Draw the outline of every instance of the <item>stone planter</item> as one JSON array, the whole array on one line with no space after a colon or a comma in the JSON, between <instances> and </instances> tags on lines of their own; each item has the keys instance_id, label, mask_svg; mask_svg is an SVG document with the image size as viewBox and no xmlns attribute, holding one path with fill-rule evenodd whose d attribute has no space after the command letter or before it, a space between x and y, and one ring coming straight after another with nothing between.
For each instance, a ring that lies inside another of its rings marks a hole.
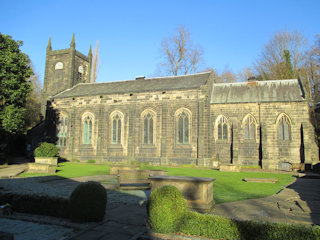
<instances>
[{"instance_id":1,"label":"stone planter","mask_svg":"<svg viewBox=\"0 0 320 240\"><path fill-rule=\"evenodd\" d=\"M40 173L55 174L56 170L56 166L54 165L45 164L33 163L28 163L28 172L31 173Z\"/></svg>"},{"instance_id":2,"label":"stone planter","mask_svg":"<svg viewBox=\"0 0 320 240\"><path fill-rule=\"evenodd\" d=\"M188 208L194 210L201 212L210 212L215 204L213 197L213 182L216 178L202 178L194 177L172 176L150 176L149 178L151 182L151 192L160 187L167 185L171 185L177 187L184 197Z\"/></svg>"},{"instance_id":3,"label":"stone planter","mask_svg":"<svg viewBox=\"0 0 320 240\"><path fill-rule=\"evenodd\" d=\"M118 175L118 171L121 170L138 170L140 169L140 165L112 165L114 164L110 165L110 175Z\"/></svg>"},{"instance_id":4,"label":"stone planter","mask_svg":"<svg viewBox=\"0 0 320 240\"><path fill-rule=\"evenodd\" d=\"M38 164L42 164L53 165L57 166L58 162L58 157L35 157L35 163Z\"/></svg>"}]
</instances>

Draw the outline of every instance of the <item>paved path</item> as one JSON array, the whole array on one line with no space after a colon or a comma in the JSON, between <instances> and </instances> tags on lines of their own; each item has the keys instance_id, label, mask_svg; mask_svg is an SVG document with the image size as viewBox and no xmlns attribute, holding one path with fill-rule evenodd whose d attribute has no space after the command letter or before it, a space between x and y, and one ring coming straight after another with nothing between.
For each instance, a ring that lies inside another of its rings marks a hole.
<instances>
[{"instance_id":1,"label":"paved path","mask_svg":"<svg viewBox=\"0 0 320 240\"><path fill-rule=\"evenodd\" d=\"M303 224L314 225L312 224L320 225L320 176L307 174L305 177L297 178L295 182L277 194L265 198L240 201L220 204L216 205L212 213L219 215L240 220L255 220L275 222L279 222Z\"/></svg>"},{"instance_id":2,"label":"paved path","mask_svg":"<svg viewBox=\"0 0 320 240\"><path fill-rule=\"evenodd\" d=\"M16 176L20 174L28 169L28 167L27 163L20 163L22 164L17 164L9 165L6 167L1 167L0 170L0 178L11 178Z\"/></svg>"}]
</instances>

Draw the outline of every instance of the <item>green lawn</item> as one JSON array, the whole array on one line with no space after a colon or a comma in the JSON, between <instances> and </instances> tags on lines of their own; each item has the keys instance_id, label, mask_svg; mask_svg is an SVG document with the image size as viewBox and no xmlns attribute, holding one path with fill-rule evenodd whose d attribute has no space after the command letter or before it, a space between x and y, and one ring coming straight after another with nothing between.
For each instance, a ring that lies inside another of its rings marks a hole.
<instances>
[{"instance_id":1,"label":"green lawn","mask_svg":"<svg viewBox=\"0 0 320 240\"><path fill-rule=\"evenodd\" d=\"M66 178L70 178L86 176L99 175L109 174L109 169L110 171L109 165L105 164L99 164L83 163L66 162L62 163L59 163L59 165L57 168L57 173L53 175ZM44 176L49 176L49 174L31 173L25 173L20 175L20 177L25 177Z\"/></svg>"},{"instance_id":2,"label":"green lawn","mask_svg":"<svg viewBox=\"0 0 320 240\"><path fill-rule=\"evenodd\" d=\"M215 170L207 169L207 170L191 168L169 168L161 167L160 169L164 169L168 170L168 175L182 176L203 177L215 178L214 185L214 198L217 203L229 202L234 201L257 198L262 198L274 194L294 180L293 176L289 174L257 173L259 172L222 172ZM274 178L278 179L278 183L250 183L241 180L245 178ZM157 167L145 166L143 168L148 168L157 169Z\"/></svg>"},{"instance_id":3,"label":"green lawn","mask_svg":"<svg viewBox=\"0 0 320 240\"><path fill-rule=\"evenodd\" d=\"M157 167L149 166L142 166L142 169L164 169L169 171L167 175L217 178L214 182L214 198L217 204L219 203L265 197L274 194L285 186L292 182L295 178L288 174L258 173L259 172L221 172L216 170L206 169L184 168ZM106 164L100 164L80 163L67 162L63 163L59 163L58 172L54 175L66 178L71 178L84 176L108 174L110 167ZM241 181L245 178L274 178L278 179L278 183L252 183ZM23 173L20 177L48 176L48 174Z\"/></svg>"}]
</instances>

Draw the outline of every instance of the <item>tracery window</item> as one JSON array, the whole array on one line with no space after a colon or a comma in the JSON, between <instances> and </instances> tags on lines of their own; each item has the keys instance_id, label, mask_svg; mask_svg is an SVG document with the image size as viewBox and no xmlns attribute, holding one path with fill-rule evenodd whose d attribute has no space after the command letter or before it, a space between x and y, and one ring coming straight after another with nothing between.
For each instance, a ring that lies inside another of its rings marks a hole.
<instances>
[{"instance_id":1,"label":"tracery window","mask_svg":"<svg viewBox=\"0 0 320 240\"><path fill-rule=\"evenodd\" d=\"M154 141L153 140L154 120L153 121L154 116L149 112L148 113L144 115L143 120L143 144L153 144Z\"/></svg>"},{"instance_id":2,"label":"tracery window","mask_svg":"<svg viewBox=\"0 0 320 240\"><path fill-rule=\"evenodd\" d=\"M61 114L59 118L59 121L57 129L58 131L57 137L58 139L57 145L60 147L65 147L66 145L67 140L68 122L68 117L62 114Z\"/></svg>"},{"instance_id":3,"label":"tracery window","mask_svg":"<svg viewBox=\"0 0 320 240\"><path fill-rule=\"evenodd\" d=\"M121 144L121 122L122 118L120 114L118 113L116 113L112 118L112 144Z\"/></svg>"},{"instance_id":4,"label":"tracery window","mask_svg":"<svg viewBox=\"0 0 320 240\"><path fill-rule=\"evenodd\" d=\"M247 140L255 140L256 138L256 130L257 124L255 118L251 115L249 115L245 118L244 123L244 139Z\"/></svg>"},{"instance_id":5,"label":"tracery window","mask_svg":"<svg viewBox=\"0 0 320 240\"><path fill-rule=\"evenodd\" d=\"M216 137L220 140L227 140L228 138L228 122L226 118L227 117L221 116L220 116L217 121L218 136Z\"/></svg>"},{"instance_id":6,"label":"tracery window","mask_svg":"<svg viewBox=\"0 0 320 240\"><path fill-rule=\"evenodd\" d=\"M289 117L286 115L284 114L279 118L278 123L278 139L281 140L290 140L291 123Z\"/></svg>"},{"instance_id":7,"label":"tracery window","mask_svg":"<svg viewBox=\"0 0 320 240\"><path fill-rule=\"evenodd\" d=\"M184 110L180 112L177 117L177 140L178 144L187 144L189 143L190 135L189 123L190 121L190 114L186 111Z\"/></svg>"},{"instance_id":8,"label":"tracery window","mask_svg":"<svg viewBox=\"0 0 320 240\"><path fill-rule=\"evenodd\" d=\"M83 144L92 144L92 132L93 124L93 120L92 116L88 115L86 115L83 120Z\"/></svg>"}]
</instances>

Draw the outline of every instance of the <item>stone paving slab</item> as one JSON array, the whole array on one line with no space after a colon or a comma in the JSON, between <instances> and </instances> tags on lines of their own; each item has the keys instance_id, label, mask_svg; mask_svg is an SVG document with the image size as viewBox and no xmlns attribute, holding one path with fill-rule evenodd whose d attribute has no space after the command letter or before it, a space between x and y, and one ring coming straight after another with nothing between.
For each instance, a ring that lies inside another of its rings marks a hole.
<instances>
[{"instance_id":1,"label":"stone paving slab","mask_svg":"<svg viewBox=\"0 0 320 240\"><path fill-rule=\"evenodd\" d=\"M0 169L0 178L11 178L16 176L20 174L28 169L28 165L25 163L21 164L8 165L7 167L5 167Z\"/></svg>"},{"instance_id":2,"label":"stone paving slab","mask_svg":"<svg viewBox=\"0 0 320 240\"><path fill-rule=\"evenodd\" d=\"M10 232L14 234L14 240L53 240L60 239L67 236L73 232L73 228L67 228L59 226L42 224L31 222L1 218L0 219L0 231Z\"/></svg>"},{"instance_id":3,"label":"stone paving slab","mask_svg":"<svg viewBox=\"0 0 320 240\"><path fill-rule=\"evenodd\" d=\"M107 207L105 220L98 225L76 235L67 240L81 240L88 239L92 240L113 239L138 239L142 235L146 234L147 231L146 224L145 225L147 219L146 206L140 206L136 204L119 204L113 205Z\"/></svg>"}]
</instances>

